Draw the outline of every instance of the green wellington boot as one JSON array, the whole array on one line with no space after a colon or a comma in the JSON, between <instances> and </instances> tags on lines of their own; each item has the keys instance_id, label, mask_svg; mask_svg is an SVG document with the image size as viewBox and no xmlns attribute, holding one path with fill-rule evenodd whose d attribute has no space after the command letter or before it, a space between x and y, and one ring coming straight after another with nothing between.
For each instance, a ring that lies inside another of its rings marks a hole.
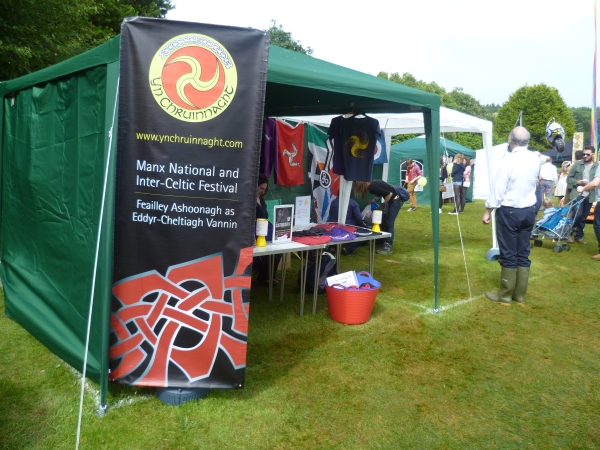
<instances>
[{"instance_id":1,"label":"green wellington boot","mask_svg":"<svg viewBox=\"0 0 600 450\"><path fill-rule=\"evenodd\" d=\"M512 296L512 299L520 305L525 305L525 295L527 290L530 267L517 267L517 274L515 286Z\"/></svg>"},{"instance_id":2,"label":"green wellington boot","mask_svg":"<svg viewBox=\"0 0 600 450\"><path fill-rule=\"evenodd\" d=\"M515 287L517 275L517 268L508 268L502 267L501 274L501 280L498 295L490 292L485 293L486 298L491 301L507 305L511 304L513 293Z\"/></svg>"}]
</instances>

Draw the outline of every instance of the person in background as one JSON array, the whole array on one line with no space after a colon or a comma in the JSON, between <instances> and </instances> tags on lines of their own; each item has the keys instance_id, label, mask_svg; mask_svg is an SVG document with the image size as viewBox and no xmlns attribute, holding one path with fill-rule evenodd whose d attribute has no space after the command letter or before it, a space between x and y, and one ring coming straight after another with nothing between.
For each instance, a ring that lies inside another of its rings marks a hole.
<instances>
[{"instance_id":1,"label":"person in background","mask_svg":"<svg viewBox=\"0 0 600 450\"><path fill-rule=\"evenodd\" d=\"M409 193L409 201L410 207L407 212L411 212L417 209L417 202L415 193L415 189L417 181L422 177L422 172L418 165L409 157L406 161L406 177L407 189Z\"/></svg>"},{"instance_id":2,"label":"person in background","mask_svg":"<svg viewBox=\"0 0 600 450\"><path fill-rule=\"evenodd\" d=\"M571 192L572 190L567 177L567 187L565 195L563 202L563 204L565 204L577 197L577 193L573 191L573 197L571 196ZM583 150L579 150L575 151L575 162L584 160L583 159ZM570 167L571 169L572 167L572 163Z\"/></svg>"},{"instance_id":3,"label":"person in background","mask_svg":"<svg viewBox=\"0 0 600 450\"><path fill-rule=\"evenodd\" d=\"M557 210L554 206L553 198L549 197L545 197L543 201L544 210L544 214L542 218L536 222L536 226L532 234L532 238L536 238L539 234L537 228L545 223Z\"/></svg>"},{"instance_id":4,"label":"person in background","mask_svg":"<svg viewBox=\"0 0 600 450\"><path fill-rule=\"evenodd\" d=\"M596 172L598 165L593 159L595 151L594 146L586 146L583 151L583 160L573 163L569 172L567 183L570 188L572 193L576 192L579 186L586 186L591 178ZM577 211L577 214L573 222L575 235L573 239L572 235L566 242L571 243L576 242L580 244L587 244L584 240L584 228L593 202L596 200L594 191L590 189L590 195L582 200L581 204Z\"/></svg>"},{"instance_id":5,"label":"person in background","mask_svg":"<svg viewBox=\"0 0 600 450\"><path fill-rule=\"evenodd\" d=\"M492 211L496 209L497 236L499 247L499 262L501 266L500 286L497 294L486 291L485 295L490 301L510 305L513 300L524 305L531 263L529 256L531 248L530 238L535 221L536 187L540 172L539 155L526 149L531 135L526 128L519 126L510 131L508 151L500 166L486 204L486 210L482 218L483 224L489 225Z\"/></svg>"},{"instance_id":6,"label":"person in background","mask_svg":"<svg viewBox=\"0 0 600 450\"><path fill-rule=\"evenodd\" d=\"M540 170L540 174L539 183L543 198L550 198L552 195L553 186L557 183L558 177L556 167L552 163L552 158L547 156L546 162L541 166Z\"/></svg>"},{"instance_id":7,"label":"person in background","mask_svg":"<svg viewBox=\"0 0 600 450\"><path fill-rule=\"evenodd\" d=\"M594 190L596 199L600 199L600 165L598 165L594 174L593 180L584 186L578 186L576 190L580 193L586 192ZM593 228L595 233L596 238L598 242L598 253L590 258L596 261L600 261L600 208L598 204L594 210Z\"/></svg>"},{"instance_id":8,"label":"person in background","mask_svg":"<svg viewBox=\"0 0 600 450\"><path fill-rule=\"evenodd\" d=\"M268 189L268 178L261 174L260 174L258 178L257 200L256 207L256 219L269 219L267 207L264 197ZM259 256L253 258L253 270L256 270L258 273L257 277L259 282L264 283L268 283L269 279L269 256ZM279 284L281 280L274 276L281 259L281 254L276 254L274 258L273 277L273 284ZM270 236L267 236L267 240L270 240Z\"/></svg>"},{"instance_id":9,"label":"person in background","mask_svg":"<svg viewBox=\"0 0 600 450\"><path fill-rule=\"evenodd\" d=\"M538 222L537 220L537 225L540 225L546 222L557 210L554 206L554 203L552 197L545 197L543 201L544 210L544 214L542 218Z\"/></svg>"},{"instance_id":10,"label":"person in background","mask_svg":"<svg viewBox=\"0 0 600 450\"><path fill-rule=\"evenodd\" d=\"M464 209L466 201L466 195L467 191L470 186L471 166L471 162L469 157L463 154L463 164L465 168L463 175L463 181L461 195L461 207L459 211L460 213L464 212Z\"/></svg>"},{"instance_id":11,"label":"person in background","mask_svg":"<svg viewBox=\"0 0 600 450\"><path fill-rule=\"evenodd\" d=\"M367 226L363 220L359 205L354 199L350 198L346 215L345 224L366 228ZM331 203L330 208L329 222L339 222L339 198L336 197ZM342 253L347 256L352 254L357 247L364 243L362 242L350 242L342 247Z\"/></svg>"},{"instance_id":12,"label":"person in background","mask_svg":"<svg viewBox=\"0 0 600 450\"><path fill-rule=\"evenodd\" d=\"M567 186L567 179L571 164L571 161L564 161L561 166L561 171L559 175L557 180L555 189L554 194L558 199L560 205L562 201L566 194Z\"/></svg>"},{"instance_id":13,"label":"person in background","mask_svg":"<svg viewBox=\"0 0 600 450\"><path fill-rule=\"evenodd\" d=\"M388 207L387 220L386 218L385 229L392 235L385 239L383 248L377 251L378 254L391 254L394 237L394 228L395 220L398 215L403 203L393 186L386 182L379 180L373 180L370 182L362 182L358 181L354 182L355 190L360 199L365 199L367 191L375 196L368 201L371 203L382 197Z\"/></svg>"},{"instance_id":14,"label":"person in background","mask_svg":"<svg viewBox=\"0 0 600 450\"><path fill-rule=\"evenodd\" d=\"M454 196L454 210L448 214L457 214L463 211L458 211L462 204L462 192L463 176L465 167L463 163L464 158L462 154L457 154L454 158L452 170L451 175L453 184Z\"/></svg>"},{"instance_id":15,"label":"person in background","mask_svg":"<svg viewBox=\"0 0 600 450\"><path fill-rule=\"evenodd\" d=\"M347 211L346 216L345 224L349 225L353 225L361 227L366 227L366 225L362 218L362 216L359 205L354 199L350 198ZM332 202L330 206L329 215L329 222L339 222L339 198L336 197Z\"/></svg>"},{"instance_id":16,"label":"person in background","mask_svg":"<svg viewBox=\"0 0 600 450\"><path fill-rule=\"evenodd\" d=\"M440 189L439 196L439 213L442 213L443 198L442 193L442 187L443 185L445 190L445 186L446 180L448 178L448 174L444 160L444 157L440 157L439 178Z\"/></svg>"}]
</instances>

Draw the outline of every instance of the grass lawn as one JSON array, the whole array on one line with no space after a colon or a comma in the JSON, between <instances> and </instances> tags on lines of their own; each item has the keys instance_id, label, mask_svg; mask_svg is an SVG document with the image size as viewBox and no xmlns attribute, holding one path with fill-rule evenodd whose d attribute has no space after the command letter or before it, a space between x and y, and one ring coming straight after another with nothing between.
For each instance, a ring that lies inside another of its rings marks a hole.
<instances>
[{"instance_id":1,"label":"grass lawn","mask_svg":"<svg viewBox=\"0 0 600 450\"><path fill-rule=\"evenodd\" d=\"M485 290L499 287L499 265L484 258L491 245L491 227L482 225L483 201L477 201L459 215L464 253L456 216L448 215L449 205L440 217L440 313L433 314L433 254L429 208L422 206L409 214L404 206L396 222L396 238L392 255L376 255L375 278L383 283L370 322L352 327L329 320L325 296L320 296L317 313L313 317L308 296L304 317L299 317L299 293L296 282L298 262L294 260L287 277L285 302L267 301L268 288L261 286L252 291L246 382L242 391L212 390L206 399L176 407L160 403L152 389L112 386L109 412L102 419L96 416L97 387L91 382L86 390L80 448L89 449L457 449L549 449L600 448L600 334L597 275L600 264L589 259L598 250L591 225L585 229L587 245L572 244L571 250L554 254L552 242L546 239L542 248L532 247L532 268L526 307L496 305L482 297ZM80 387L73 371L16 324L4 316L3 298L0 304L0 449L74 449ZM367 247L360 247L354 255L341 258L342 271L368 269Z\"/></svg>"}]
</instances>

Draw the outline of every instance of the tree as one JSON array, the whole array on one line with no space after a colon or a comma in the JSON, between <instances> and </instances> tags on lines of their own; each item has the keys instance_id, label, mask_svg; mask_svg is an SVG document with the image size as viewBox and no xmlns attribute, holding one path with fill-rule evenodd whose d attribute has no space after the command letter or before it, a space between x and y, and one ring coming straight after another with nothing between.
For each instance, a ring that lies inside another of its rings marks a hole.
<instances>
[{"instance_id":1,"label":"tree","mask_svg":"<svg viewBox=\"0 0 600 450\"><path fill-rule=\"evenodd\" d=\"M401 75L396 72L389 75L385 72L379 72L377 76L403 85L439 95L440 97L441 106L456 110L483 119L490 120L491 116L481 104L472 96L464 92L462 88L454 88L451 92L447 92L444 88L433 82L428 83L422 80L419 80L411 74L407 72ZM472 149L479 149L483 147L482 136L477 133L464 133L445 133L447 138L460 144ZM401 135L393 137L400 142L413 137L416 135Z\"/></svg>"},{"instance_id":2,"label":"tree","mask_svg":"<svg viewBox=\"0 0 600 450\"><path fill-rule=\"evenodd\" d=\"M307 55L312 55L314 50L310 47L304 48L299 41L294 40L290 32L286 32L281 24L278 27L275 20L271 20L272 24L270 28L264 31L269 33L272 46L273 45Z\"/></svg>"},{"instance_id":3,"label":"tree","mask_svg":"<svg viewBox=\"0 0 600 450\"><path fill-rule=\"evenodd\" d=\"M171 4L171 0L100 0L95 2L99 7L96 13L90 16L90 20L94 26L102 30L109 31L110 37L114 36L120 33L120 29L123 18L133 16L138 16L160 18L165 18L168 11L174 8Z\"/></svg>"},{"instance_id":4,"label":"tree","mask_svg":"<svg viewBox=\"0 0 600 450\"><path fill-rule=\"evenodd\" d=\"M457 87L445 96L445 104L444 106L476 117L481 118L489 119L489 114L483 105L471 95L464 92L463 88Z\"/></svg>"},{"instance_id":5,"label":"tree","mask_svg":"<svg viewBox=\"0 0 600 450\"><path fill-rule=\"evenodd\" d=\"M0 0L0 7L4 13L0 17L0 59L3 63L0 67L0 80L11 79L52 65L90 49L106 41L119 33L122 19L128 16L139 16L162 17L173 7L170 0Z\"/></svg>"},{"instance_id":6,"label":"tree","mask_svg":"<svg viewBox=\"0 0 600 450\"><path fill-rule=\"evenodd\" d=\"M492 103L493 104L483 105L483 106L486 111L486 113L489 117L494 118L497 113L501 105Z\"/></svg>"},{"instance_id":7,"label":"tree","mask_svg":"<svg viewBox=\"0 0 600 450\"><path fill-rule=\"evenodd\" d=\"M571 139L575 130L575 123L571 112L557 90L542 83L537 85L521 87L510 96L508 101L499 109L494 122L494 134L497 142L505 142L510 131L514 127L521 111L523 114L522 124L531 132L531 138L529 148L542 151L550 150L550 146L545 139L546 124L552 116L564 127L566 133L565 140Z\"/></svg>"},{"instance_id":8,"label":"tree","mask_svg":"<svg viewBox=\"0 0 600 450\"><path fill-rule=\"evenodd\" d=\"M588 145L590 142L590 135L591 113L591 108L587 107L578 107L576 108L570 108L572 114L574 118L575 124L575 130L578 132L584 132L584 145ZM600 108L597 108L596 118L597 124L599 119Z\"/></svg>"}]
</instances>

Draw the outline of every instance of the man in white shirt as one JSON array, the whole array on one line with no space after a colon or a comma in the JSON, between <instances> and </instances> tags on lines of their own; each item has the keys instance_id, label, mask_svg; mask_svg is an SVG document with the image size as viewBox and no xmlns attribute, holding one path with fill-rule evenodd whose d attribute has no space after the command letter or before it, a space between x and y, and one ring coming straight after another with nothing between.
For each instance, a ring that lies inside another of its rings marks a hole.
<instances>
[{"instance_id":1,"label":"man in white shirt","mask_svg":"<svg viewBox=\"0 0 600 450\"><path fill-rule=\"evenodd\" d=\"M500 287L497 294L486 292L486 296L489 300L509 306L513 300L524 305L531 263L529 259L530 249L530 238L536 215L536 186L540 172L539 154L528 150L527 146L531 135L525 127L514 127L509 136L508 151L494 180L493 188L486 203L486 210L482 218L483 224L489 224L492 211L496 208L497 235L500 253L498 260L502 268Z\"/></svg>"},{"instance_id":2,"label":"man in white shirt","mask_svg":"<svg viewBox=\"0 0 600 450\"><path fill-rule=\"evenodd\" d=\"M554 186L558 180L558 176L556 167L552 163L552 158L548 156L546 162L541 166L540 170L540 174L539 181L543 197L552 198L552 191Z\"/></svg>"}]
</instances>

